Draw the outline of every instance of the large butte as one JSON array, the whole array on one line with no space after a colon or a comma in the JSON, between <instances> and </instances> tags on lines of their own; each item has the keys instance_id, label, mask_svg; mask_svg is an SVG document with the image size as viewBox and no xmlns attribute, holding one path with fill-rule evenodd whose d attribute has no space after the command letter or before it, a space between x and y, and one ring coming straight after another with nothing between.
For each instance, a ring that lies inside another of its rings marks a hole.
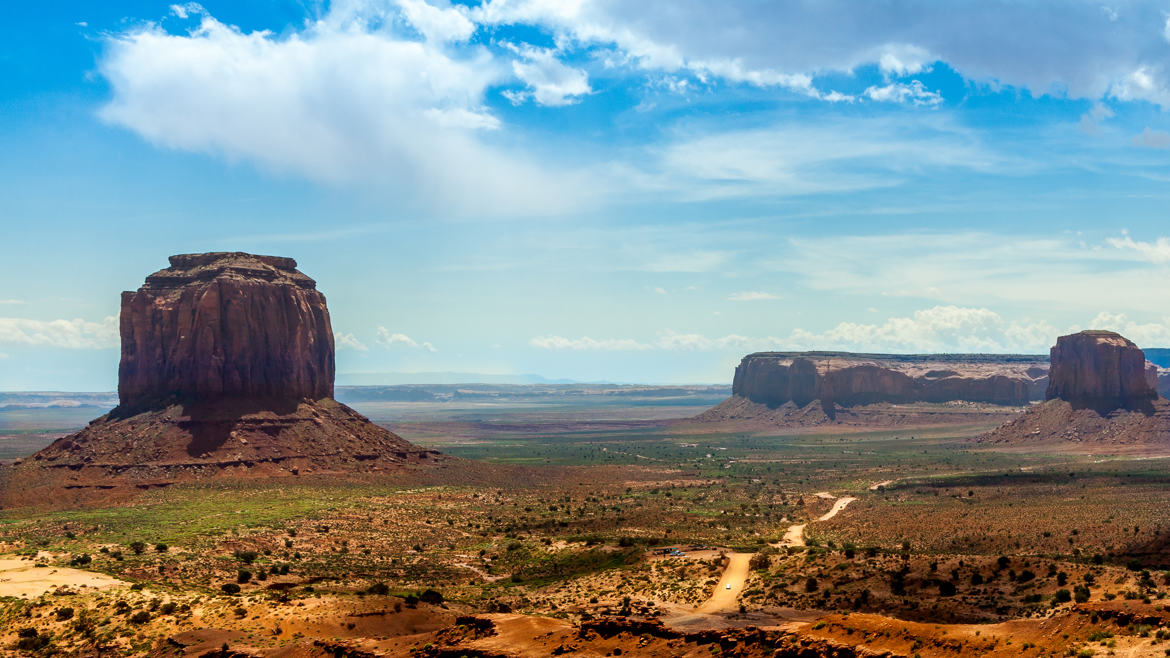
<instances>
[{"instance_id":1,"label":"large butte","mask_svg":"<svg viewBox=\"0 0 1170 658\"><path fill-rule=\"evenodd\" d=\"M293 259L234 252L172 255L169 267L151 275L137 292L123 292L120 325L122 353L119 371L119 406L79 432L60 439L12 468L5 478L3 505L68 503L203 478L228 477L296 477L327 474L374 474L445 462L442 454L415 446L333 399L334 363L333 335L324 297L313 280L297 270Z\"/></svg>"}]
</instances>

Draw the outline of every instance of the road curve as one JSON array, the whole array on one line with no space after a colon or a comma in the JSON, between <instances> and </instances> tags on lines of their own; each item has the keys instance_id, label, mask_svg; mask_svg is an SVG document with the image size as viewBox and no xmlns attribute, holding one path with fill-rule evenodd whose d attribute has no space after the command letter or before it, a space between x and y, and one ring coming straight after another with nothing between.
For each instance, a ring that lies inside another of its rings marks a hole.
<instances>
[{"instance_id":1,"label":"road curve","mask_svg":"<svg viewBox=\"0 0 1170 658\"><path fill-rule=\"evenodd\" d=\"M829 520L835 516L851 503L857 500L857 498L847 496L838 499L827 513L818 518L817 521L825 521Z\"/></svg>"}]
</instances>

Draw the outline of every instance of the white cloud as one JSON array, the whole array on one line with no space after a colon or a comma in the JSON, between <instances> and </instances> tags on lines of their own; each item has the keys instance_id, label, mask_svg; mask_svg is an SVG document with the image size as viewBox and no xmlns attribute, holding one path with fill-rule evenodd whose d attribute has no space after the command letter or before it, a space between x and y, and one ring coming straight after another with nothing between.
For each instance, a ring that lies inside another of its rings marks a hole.
<instances>
[{"instance_id":1,"label":"white cloud","mask_svg":"<svg viewBox=\"0 0 1170 658\"><path fill-rule=\"evenodd\" d=\"M24 300L14 299L0 299L0 305L13 305L24 304L25 302Z\"/></svg>"},{"instance_id":2,"label":"white cloud","mask_svg":"<svg viewBox=\"0 0 1170 658\"><path fill-rule=\"evenodd\" d=\"M1161 323L1141 323L1129 320L1125 314L1119 313L1101 312L1089 323L1089 328L1110 330L1118 332L1142 347L1170 347L1170 318L1165 318Z\"/></svg>"},{"instance_id":3,"label":"white cloud","mask_svg":"<svg viewBox=\"0 0 1170 658\"><path fill-rule=\"evenodd\" d=\"M1170 238L1164 237L1159 237L1152 242L1135 241L1127 232L1123 232L1123 236L1119 238L1108 238L1107 243L1117 249L1134 252L1140 259L1153 263L1170 263Z\"/></svg>"},{"instance_id":4,"label":"white cloud","mask_svg":"<svg viewBox=\"0 0 1170 658\"><path fill-rule=\"evenodd\" d=\"M731 301L743 302L752 301L775 300L780 297L771 293L760 291L743 291L733 293L727 298Z\"/></svg>"},{"instance_id":5,"label":"white cloud","mask_svg":"<svg viewBox=\"0 0 1170 658\"><path fill-rule=\"evenodd\" d=\"M786 342L793 349L811 350L818 349L866 351L919 352L1045 352L1061 331L1045 322L1008 322L997 313L985 308L967 308L955 306L936 306L914 312L912 316L893 317L880 324L843 322L823 332L814 332L796 328Z\"/></svg>"},{"instance_id":6,"label":"white cloud","mask_svg":"<svg viewBox=\"0 0 1170 658\"><path fill-rule=\"evenodd\" d=\"M53 347L73 349L101 349L119 347L119 327L117 318L110 316L99 322L93 322L80 319L69 320L61 319L46 321L17 318L0 318L0 344L11 344L40 347Z\"/></svg>"},{"instance_id":7,"label":"white cloud","mask_svg":"<svg viewBox=\"0 0 1170 658\"><path fill-rule=\"evenodd\" d=\"M522 57L512 62L514 74L529 87L531 91L506 93L506 97L514 104L519 104L530 98L540 105L551 106L563 106L579 102L582 96L592 93L585 71L567 66L560 61L555 50L512 45L511 49Z\"/></svg>"},{"instance_id":8,"label":"white cloud","mask_svg":"<svg viewBox=\"0 0 1170 658\"><path fill-rule=\"evenodd\" d=\"M396 0L397 5L401 8L404 16L427 40L441 42L464 41L471 37L476 28L475 24L466 17L464 13L450 6L437 7L424 0Z\"/></svg>"},{"instance_id":9,"label":"white cloud","mask_svg":"<svg viewBox=\"0 0 1170 658\"><path fill-rule=\"evenodd\" d=\"M1063 331L1045 322L1009 321L990 309L941 305L917 311L909 316L892 317L881 323L842 322L826 330L818 331L795 328L786 336L751 337L736 334L714 337L696 333L682 333L666 330L658 333L654 339L646 341L629 338L595 339L590 337L570 338L553 335L534 338L529 343L534 347L550 350L599 351L692 351L741 353L774 350L842 350L867 352L923 353L967 352L1012 353L1017 352L1044 353Z\"/></svg>"},{"instance_id":10,"label":"white cloud","mask_svg":"<svg viewBox=\"0 0 1170 658\"><path fill-rule=\"evenodd\" d=\"M347 333L335 332L334 338L337 349L349 349L361 352L368 352L368 347L364 344L351 333Z\"/></svg>"},{"instance_id":11,"label":"white cloud","mask_svg":"<svg viewBox=\"0 0 1170 658\"><path fill-rule=\"evenodd\" d=\"M956 5L925 0L904 0L859 6L847 0L795 3L772 3L741 0L713 3L702 0L644 0L638 3L609 0L489 0L468 15L483 24L538 24L554 32L559 43L581 43L615 48L614 62L627 62L642 69L672 73L685 70L698 77L722 76L729 81L789 85L800 91L800 76L829 71L848 72L873 63L888 75L913 75L936 61L945 62L969 80L1024 88L1036 95L1047 94L1097 100L1111 95L1166 104L1167 17L1157 3L1128 3L1113 10L1092 2L1072 3L1056 0L1023 3L1004 0Z\"/></svg>"},{"instance_id":12,"label":"white cloud","mask_svg":"<svg viewBox=\"0 0 1170 658\"><path fill-rule=\"evenodd\" d=\"M912 44L887 44L880 49L880 55L877 60L881 71L886 75L895 76L904 76L917 74L929 69L929 64L935 59L927 50Z\"/></svg>"},{"instance_id":13,"label":"white cloud","mask_svg":"<svg viewBox=\"0 0 1170 658\"><path fill-rule=\"evenodd\" d=\"M888 102L907 103L922 106L934 106L940 104L943 99L939 93L926 89L922 81L914 80L909 83L894 82L883 86L870 86L864 91L864 95L871 100L882 102Z\"/></svg>"},{"instance_id":14,"label":"white cloud","mask_svg":"<svg viewBox=\"0 0 1170 658\"><path fill-rule=\"evenodd\" d=\"M940 115L907 121L893 118L856 118L850 121L804 121L797 124L779 124L760 129L679 135L673 142L658 150L659 160L648 167L647 180L636 181L640 186L670 190L675 199L694 201L757 196L784 196L851 191L890 187L904 183L909 176L950 168L1002 172L1018 170L1019 166L988 150L970 131Z\"/></svg>"},{"instance_id":15,"label":"white cloud","mask_svg":"<svg viewBox=\"0 0 1170 658\"><path fill-rule=\"evenodd\" d=\"M668 291L664 288L660 287L655 287L651 290L655 293L661 295L667 295Z\"/></svg>"},{"instance_id":16,"label":"white cloud","mask_svg":"<svg viewBox=\"0 0 1170 658\"><path fill-rule=\"evenodd\" d=\"M159 146L255 163L266 169L338 185L367 185L431 212L488 214L546 213L580 206L597 197L582 174L560 170L492 143L484 133L500 128L500 122L484 105L485 90L512 79L511 63L478 46L449 47L444 41L468 34L457 9L439 9L415 0L399 2L401 18L427 37L422 41L397 33L386 3L334 3L322 18L281 36L265 31L246 32L203 13L189 32L174 35L151 23L108 39L97 69L110 85L112 98L99 112L105 121L128 129ZM555 93L550 86L541 97L549 101ZM575 93L571 84L560 91ZM196 19L188 9L179 12Z\"/></svg>"},{"instance_id":17,"label":"white cloud","mask_svg":"<svg viewBox=\"0 0 1170 658\"><path fill-rule=\"evenodd\" d=\"M0 360L9 358L9 354L5 353L0 352Z\"/></svg>"},{"instance_id":18,"label":"white cloud","mask_svg":"<svg viewBox=\"0 0 1170 658\"><path fill-rule=\"evenodd\" d=\"M392 333L385 327L379 326L377 330L376 342L386 347L392 347L396 345L400 345L414 349L421 349L433 353L438 351L429 341L419 342L404 334L396 332Z\"/></svg>"},{"instance_id":19,"label":"white cloud","mask_svg":"<svg viewBox=\"0 0 1170 658\"><path fill-rule=\"evenodd\" d=\"M1134 146L1147 148L1160 149L1170 149L1170 132L1154 130L1147 126L1142 132L1133 138L1132 143Z\"/></svg>"}]
</instances>

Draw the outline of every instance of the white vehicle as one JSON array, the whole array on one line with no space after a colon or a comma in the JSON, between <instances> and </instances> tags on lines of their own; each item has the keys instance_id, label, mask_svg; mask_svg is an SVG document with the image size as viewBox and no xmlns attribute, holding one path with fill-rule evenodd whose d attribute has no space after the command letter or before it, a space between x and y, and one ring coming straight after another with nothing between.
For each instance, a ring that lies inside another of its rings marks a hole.
<instances>
[{"instance_id":1,"label":"white vehicle","mask_svg":"<svg viewBox=\"0 0 1170 658\"><path fill-rule=\"evenodd\" d=\"M725 585L725 589L729 590L731 589L731 585L730 583Z\"/></svg>"}]
</instances>

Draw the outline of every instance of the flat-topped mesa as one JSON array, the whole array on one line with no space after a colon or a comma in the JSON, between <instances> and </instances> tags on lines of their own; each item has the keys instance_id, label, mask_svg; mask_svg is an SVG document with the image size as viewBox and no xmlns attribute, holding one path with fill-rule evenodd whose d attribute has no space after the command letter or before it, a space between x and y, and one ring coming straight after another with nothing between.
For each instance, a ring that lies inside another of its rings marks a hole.
<instances>
[{"instance_id":1,"label":"flat-topped mesa","mask_svg":"<svg viewBox=\"0 0 1170 658\"><path fill-rule=\"evenodd\" d=\"M736 368L732 395L774 407L791 401L801 407L815 400L847 407L883 402L895 403L964 401L1011 405L1023 405L1042 397L1047 373L1043 357L1026 355L903 355L820 352L794 353L770 352L747 355Z\"/></svg>"},{"instance_id":2,"label":"flat-topped mesa","mask_svg":"<svg viewBox=\"0 0 1170 658\"><path fill-rule=\"evenodd\" d=\"M297 270L294 259L234 252L172 255L169 267L150 275L138 292L123 292L120 325L122 346L118 392L122 409L159 408L174 401L208 401L225 398L290 401L332 398L335 369L333 335L324 295L316 290L315 281Z\"/></svg>"},{"instance_id":3,"label":"flat-topped mesa","mask_svg":"<svg viewBox=\"0 0 1170 658\"><path fill-rule=\"evenodd\" d=\"M1050 351L1051 364L1047 398L1068 401L1074 408L1091 409L1104 413L1118 409L1134 410L1148 406L1159 396L1156 389L1157 368L1147 362L1143 351L1132 342L1115 332L1088 329L1079 333L1060 337Z\"/></svg>"}]
</instances>

